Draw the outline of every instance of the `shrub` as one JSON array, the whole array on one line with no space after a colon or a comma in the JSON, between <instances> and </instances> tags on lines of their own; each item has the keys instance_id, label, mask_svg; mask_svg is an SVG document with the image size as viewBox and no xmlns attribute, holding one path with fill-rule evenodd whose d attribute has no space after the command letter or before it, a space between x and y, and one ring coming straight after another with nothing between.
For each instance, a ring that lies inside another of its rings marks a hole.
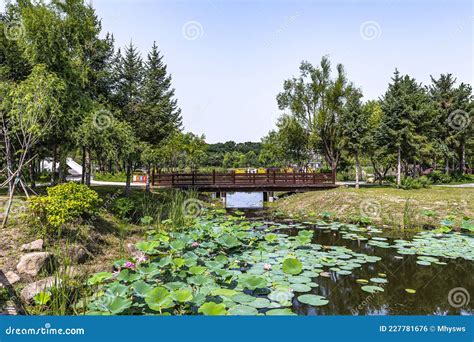
<instances>
[{"instance_id":1,"label":"shrub","mask_svg":"<svg viewBox=\"0 0 474 342\"><path fill-rule=\"evenodd\" d=\"M401 180L401 188L406 190L413 189L427 188L431 185L431 181L425 176L421 176L423 177L417 178L407 177Z\"/></svg>"},{"instance_id":2,"label":"shrub","mask_svg":"<svg viewBox=\"0 0 474 342\"><path fill-rule=\"evenodd\" d=\"M436 170L427 175L427 176L430 180L432 183L437 184L450 183L451 181L451 177L450 175L437 170Z\"/></svg>"},{"instance_id":3,"label":"shrub","mask_svg":"<svg viewBox=\"0 0 474 342\"><path fill-rule=\"evenodd\" d=\"M58 228L77 219L93 215L97 212L101 200L96 192L84 185L78 184L71 182L48 188L46 196L39 196L30 198L30 206L33 212L39 219L42 224L48 227L54 228Z\"/></svg>"},{"instance_id":4,"label":"shrub","mask_svg":"<svg viewBox=\"0 0 474 342\"><path fill-rule=\"evenodd\" d=\"M134 216L134 213L136 205L132 199L131 198L127 198L123 197L125 198L119 198L115 200L112 208L112 212L122 219L129 220Z\"/></svg>"}]
</instances>

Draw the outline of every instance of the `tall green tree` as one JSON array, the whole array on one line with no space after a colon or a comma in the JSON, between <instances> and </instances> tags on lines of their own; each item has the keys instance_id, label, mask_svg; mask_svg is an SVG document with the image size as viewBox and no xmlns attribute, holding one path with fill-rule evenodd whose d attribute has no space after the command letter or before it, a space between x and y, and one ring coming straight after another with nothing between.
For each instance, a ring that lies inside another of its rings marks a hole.
<instances>
[{"instance_id":1,"label":"tall green tree","mask_svg":"<svg viewBox=\"0 0 474 342\"><path fill-rule=\"evenodd\" d=\"M340 121L342 132L342 139L343 145L348 152L353 155L355 162L355 176L356 182L355 187L359 189L359 180L361 171L360 166L360 156L367 141L367 135L369 131L369 125L370 111L363 107L361 99L362 95L361 91L356 89L350 93Z\"/></svg>"},{"instance_id":2,"label":"tall green tree","mask_svg":"<svg viewBox=\"0 0 474 342\"><path fill-rule=\"evenodd\" d=\"M377 133L378 145L385 145L388 150L397 155L397 186L400 186L401 182L402 161L406 166L410 160L415 166L420 156L420 152L423 145L427 143L429 139L424 128L431 122L431 112L429 109L429 100L427 95L425 89L412 78L407 75L401 76L398 70L395 70L394 75L388 89L382 98L381 103L381 108L384 113L381 123L380 128ZM405 169L407 172L407 165Z\"/></svg>"},{"instance_id":3,"label":"tall green tree","mask_svg":"<svg viewBox=\"0 0 474 342\"><path fill-rule=\"evenodd\" d=\"M261 165L268 167L278 167L285 166L286 162L286 154L279 138L278 132L272 129L266 136L262 138L262 147L258 158Z\"/></svg>"},{"instance_id":4,"label":"tall green tree","mask_svg":"<svg viewBox=\"0 0 474 342\"><path fill-rule=\"evenodd\" d=\"M172 88L171 77L167 72L167 68L155 42L151 50L148 55L144 70L141 105L139 110L140 120L137 122L136 133L139 139L146 144L148 153L144 153L149 161L150 151L156 151L157 146L175 131L181 129L182 121L181 116L181 112L174 97L175 90ZM152 176L150 171L152 164L149 162L145 164L148 180ZM146 189L149 190L149 185Z\"/></svg>"},{"instance_id":5,"label":"tall green tree","mask_svg":"<svg viewBox=\"0 0 474 342\"><path fill-rule=\"evenodd\" d=\"M158 144L175 130L181 128L182 123L181 112L174 97L175 90L172 88L171 77L167 72L167 67L163 61L163 55L162 57L155 42L151 50L148 55L145 67L142 91L142 104L141 113L142 117L141 124L139 128L140 133L139 137L148 143L154 145Z\"/></svg>"},{"instance_id":6,"label":"tall green tree","mask_svg":"<svg viewBox=\"0 0 474 342\"><path fill-rule=\"evenodd\" d=\"M384 142L382 142L376 137L381 128L381 124L384 113L381 108L380 101L370 100L363 104L363 111L367 112L368 117L367 124L368 131L365 137L365 141L364 148L365 154L369 159L373 169L375 179L382 183L392 166L396 164L396 155L388 149Z\"/></svg>"},{"instance_id":7,"label":"tall green tree","mask_svg":"<svg viewBox=\"0 0 474 342\"><path fill-rule=\"evenodd\" d=\"M142 125L141 119L143 117L141 112L143 79L144 75L143 63L139 53L131 42L126 48L123 56L116 56L114 69L117 74L115 78L113 101L114 106L121 109L119 119L129 124L138 139L140 139L140 129ZM126 161L126 186L125 193L129 194L130 190L131 178L134 164L139 158L138 146L135 146L137 153L130 153Z\"/></svg>"},{"instance_id":8,"label":"tall green tree","mask_svg":"<svg viewBox=\"0 0 474 342\"><path fill-rule=\"evenodd\" d=\"M433 103L433 109L436 115L436 119L431 127L432 138L436 145L438 154L444 157L446 173L450 171L449 162L456 156L458 160L459 166L458 170L461 174L465 171L466 147L472 139L473 133L473 127L471 118L473 117L473 107L472 86L462 83L456 87L456 80L452 74L441 74L438 79L431 77L431 83L428 89L430 97Z\"/></svg>"},{"instance_id":9,"label":"tall green tree","mask_svg":"<svg viewBox=\"0 0 474 342\"><path fill-rule=\"evenodd\" d=\"M26 79L16 84L11 85L6 88L0 84L3 96L0 107L0 119L2 123L2 135L5 146L5 151L7 159L7 182L9 186L9 200L2 226L6 225L16 187L19 182L26 194L28 194L23 182L23 167L32 162L31 153L44 136L50 133L59 122L61 107L61 99L64 95L65 83L54 74L47 71L45 65L36 65Z\"/></svg>"},{"instance_id":10,"label":"tall green tree","mask_svg":"<svg viewBox=\"0 0 474 342\"><path fill-rule=\"evenodd\" d=\"M341 156L341 127L339 123L349 92L353 89L347 79L342 64L337 64L335 77L331 78L331 65L329 60L326 56L321 59L320 65L315 67L308 62L302 62L300 68L300 75L284 82L283 91L277 97L278 105L281 110L289 110L307 131L311 142L314 143L313 152L321 151L328 165L335 171Z\"/></svg>"},{"instance_id":11,"label":"tall green tree","mask_svg":"<svg viewBox=\"0 0 474 342\"><path fill-rule=\"evenodd\" d=\"M286 164L295 164L299 166L303 166L307 164L310 154L309 137L308 133L298 120L294 116L282 115L279 119L277 125L278 131L278 144L280 144Z\"/></svg>"}]
</instances>

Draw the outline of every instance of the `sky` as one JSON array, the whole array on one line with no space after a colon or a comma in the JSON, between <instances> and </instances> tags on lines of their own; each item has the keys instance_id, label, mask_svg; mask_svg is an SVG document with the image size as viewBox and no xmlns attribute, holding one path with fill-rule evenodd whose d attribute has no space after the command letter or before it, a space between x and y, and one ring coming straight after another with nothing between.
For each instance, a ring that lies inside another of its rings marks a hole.
<instances>
[{"instance_id":1,"label":"sky","mask_svg":"<svg viewBox=\"0 0 474 342\"><path fill-rule=\"evenodd\" d=\"M344 64L349 80L362 89L365 100L376 99L384 93L395 68L425 84L430 83L430 74L437 77L441 73L451 73L461 82L473 84L473 14L471 1L451 0L285 0L219 0L89 0L102 20L103 34L110 32L114 34L117 47L123 47L132 41L145 57L155 40L172 75L177 100L182 111L185 130L205 135L208 142L242 141L258 141L273 128L281 112L277 107L276 96L282 89L284 80L298 75L298 68L303 59L317 65L323 55L328 55L334 67L339 63Z\"/></svg>"}]
</instances>

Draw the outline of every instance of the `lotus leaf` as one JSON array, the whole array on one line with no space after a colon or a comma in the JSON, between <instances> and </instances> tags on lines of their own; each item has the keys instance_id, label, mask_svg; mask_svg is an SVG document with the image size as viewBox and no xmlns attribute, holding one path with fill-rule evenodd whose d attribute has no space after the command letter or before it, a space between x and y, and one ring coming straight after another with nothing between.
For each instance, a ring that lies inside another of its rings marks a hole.
<instances>
[{"instance_id":1,"label":"lotus leaf","mask_svg":"<svg viewBox=\"0 0 474 342\"><path fill-rule=\"evenodd\" d=\"M259 297L254 300L246 304L248 305L258 309L262 308L266 308L270 305L270 301L268 299Z\"/></svg>"},{"instance_id":2,"label":"lotus leaf","mask_svg":"<svg viewBox=\"0 0 474 342\"><path fill-rule=\"evenodd\" d=\"M258 314L258 310L254 307L245 305L238 305L231 307L228 312L229 315L240 315L238 316L247 315L256 315Z\"/></svg>"},{"instance_id":3,"label":"lotus leaf","mask_svg":"<svg viewBox=\"0 0 474 342\"><path fill-rule=\"evenodd\" d=\"M287 274L296 275L302 272L302 267L303 267L302 263L298 259L291 257L284 259L282 266L282 270Z\"/></svg>"},{"instance_id":4,"label":"lotus leaf","mask_svg":"<svg viewBox=\"0 0 474 342\"><path fill-rule=\"evenodd\" d=\"M262 277L255 276L251 275L253 276L242 276L240 279L240 283L243 287L248 289L250 290L254 290L258 288L262 288L266 287L267 281Z\"/></svg>"},{"instance_id":5,"label":"lotus leaf","mask_svg":"<svg viewBox=\"0 0 474 342\"><path fill-rule=\"evenodd\" d=\"M378 286L374 286L366 285L367 286L362 286L362 288L361 289L366 292L373 293L380 292L384 292L384 290L383 288Z\"/></svg>"},{"instance_id":6,"label":"lotus leaf","mask_svg":"<svg viewBox=\"0 0 474 342\"><path fill-rule=\"evenodd\" d=\"M324 297L316 295L310 294L306 294L298 296L298 301L300 301L302 303L314 306L319 306L326 305L329 301L324 298Z\"/></svg>"},{"instance_id":7,"label":"lotus leaf","mask_svg":"<svg viewBox=\"0 0 474 342\"><path fill-rule=\"evenodd\" d=\"M196 275L203 274L207 269L206 267L200 266L193 266L189 268L189 272L194 275Z\"/></svg>"},{"instance_id":8,"label":"lotus leaf","mask_svg":"<svg viewBox=\"0 0 474 342\"><path fill-rule=\"evenodd\" d=\"M247 294L243 293L239 293L237 294L232 296L231 299L236 302L239 303L248 303L253 302L256 298Z\"/></svg>"},{"instance_id":9,"label":"lotus leaf","mask_svg":"<svg viewBox=\"0 0 474 342\"><path fill-rule=\"evenodd\" d=\"M292 315L290 316L297 315L290 310L291 309L285 308L283 309L274 309L268 310L265 314L268 316L287 316Z\"/></svg>"},{"instance_id":10,"label":"lotus leaf","mask_svg":"<svg viewBox=\"0 0 474 342\"><path fill-rule=\"evenodd\" d=\"M145 301L151 310L162 312L161 311L164 309L170 308L174 306L173 300L169 292L166 288L162 287L156 287L147 293L145 297Z\"/></svg>"},{"instance_id":11,"label":"lotus leaf","mask_svg":"<svg viewBox=\"0 0 474 342\"><path fill-rule=\"evenodd\" d=\"M142 280L138 280L131 284L131 287L134 291L137 296L141 297L145 297L148 292L153 288L152 285L151 285L147 283Z\"/></svg>"},{"instance_id":12,"label":"lotus leaf","mask_svg":"<svg viewBox=\"0 0 474 342\"><path fill-rule=\"evenodd\" d=\"M386 279L382 278L370 278L370 281L376 283L387 283L388 281Z\"/></svg>"},{"instance_id":13,"label":"lotus leaf","mask_svg":"<svg viewBox=\"0 0 474 342\"><path fill-rule=\"evenodd\" d=\"M101 272L95 274L88 279L88 284L90 285L94 285L99 284L111 278L112 277L112 273L108 272Z\"/></svg>"},{"instance_id":14,"label":"lotus leaf","mask_svg":"<svg viewBox=\"0 0 474 342\"><path fill-rule=\"evenodd\" d=\"M193 298L192 290L184 288L183 289L175 290L171 295L173 299L174 300L181 303L188 302L192 300Z\"/></svg>"},{"instance_id":15,"label":"lotus leaf","mask_svg":"<svg viewBox=\"0 0 474 342\"><path fill-rule=\"evenodd\" d=\"M311 287L305 284L297 283L293 284L291 284L290 287L291 288L296 292L307 292L311 291Z\"/></svg>"},{"instance_id":16,"label":"lotus leaf","mask_svg":"<svg viewBox=\"0 0 474 342\"><path fill-rule=\"evenodd\" d=\"M174 241L170 242L170 247L175 250L183 250L186 246L186 242L185 242L181 240L172 240Z\"/></svg>"},{"instance_id":17,"label":"lotus leaf","mask_svg":"<svg viewBox=\"0 0 474 342\"><path fill-rule=\"evenodd\" d=\"M198 312L203 314L206 315L226 315L227 313L226 309L224 304L219 304L212 302L206 302L199 307Z\"/></svg>"}]
</instances>

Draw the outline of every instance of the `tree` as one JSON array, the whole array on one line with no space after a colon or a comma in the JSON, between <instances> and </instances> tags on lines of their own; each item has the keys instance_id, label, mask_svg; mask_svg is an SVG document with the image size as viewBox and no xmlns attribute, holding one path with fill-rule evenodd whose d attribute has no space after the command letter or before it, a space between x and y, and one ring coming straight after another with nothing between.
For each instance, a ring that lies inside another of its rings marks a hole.
<instances>
[{"instance_id":1,"label":"tree","mask_svg":"<svg viewBox=\"0 0 474 342\"><path fill-rule=\"evenodd\" d=\"M42 137L51 132L52 128L58 123L58 114L61 110L61 99L64 94L65 85L58 77L47 71L45 66L37 65L33 69L28 78L16 85L12 85L4 95L0 110L2 125L2 132L8 162L7 167L7 179L5 183L9 185L9 200L2 226L6 226L16 186L20 183L27 196L27 191L22 180L22 174L24 166L32 161L30 154ZM12 143L15 138L16 144Z\"/></svg>"},{"instance_id":2,"label":"tree","mask_svg":"<svg viewBox=\"0 0 474 342\"><path fill-rule=\"evenodd\" d=\"M146 150L150 152L167 137L175 131L181 129L182 122L181 115L181 111L177 105L177 101L174 97L174 90L171 86L171 76L167 74L166 65L164 64L157 47L156 43L154 43L152 49L148 55L144 73L142 92L142 101L138 113L141 118L137 121L136 134L139 139L147 145ZM147 179L150 179L151 175L150 169L152 164L148 162L146 166ZM145 153L146 159L149 161L150 153ZM149 191L149 183L146 190Z\"/></svg>"},{"instance_id":3,"label":"tree","mask_svg":"<svg viewBox=\"0 0 474 342\"><path fill-rule=\"evenodd\" d=\"M206 144L204 135L200 136L192 133L183 133L179 131L175 131L170 137L168 137L163 145L159 150L158 160L161 160L161 166L171 168L184 168L188 167L195 171L205 161L207 144Z\"/></svg>"},{"instance_id":4,"label":"tree","mask_svg":"<svg viewBox=\"0 0 474 342\"><path fill-rule=\"evenodd\" d=\"M398 70L395 70L394 76L388 88L381 101L381 107L384 114L377 135L379 145L385 145L389 151L397 154L397 186L401 185L401 173L402 161L412 160L415 165L420 155L420 147L427 143L428 139L424 130L431 121L430 116L433 114L429 110L429 100L423 87L407 75L401 77Z\"/></svg>"},{"instance_id":5,"label":"tree","mask_svg":"<svg viewBox=\"0 0 474 342\"><path fill-rule=\"evenodd\" d=\"M116 60L115 72L117 72L115 88L115 93L113 97L113 102L116 107L121 109L119 119L129 124L138 138L141 126L142 113L140 112L142 102L143 64L140 55L132 43L125 49L124 57L116 56ZM134 161L139 154L133 153L128 155L126 162L126 183L125 194L129 194Z\"/></svg>"},{"instance_id":6,"label":"tree","mask_svg":"<svg viewBox=\"0 0 474 342\"><path fill-rule=\"evenodd\" d=\"M459 172L463 174L465 167L465 162L466 148L473 134L471 121L473 106L472 90L471 86L462 83L457 87L455 87L456 79L450 74L441 74L438 79L431 77L432 84L428 88L429 94L432 101L436 119L433 123L432 128L432 138L436 145L437 150L444 157L446 173L450 171L449 162L451 158L457 155L459 164Z\"/></svg>"},{"instance_id":7,"label":"tree","mask_svg":"<svg viewBox=\"0 0 474 342\"><path fill-rule=\"evenodd\" d=\"M79 125L83 115L87 110L88 99L85 95L88 91L91 72L91 47L96 46L100 29L100 23L92 8L86 5L83 0L71 0L63 1L55 0L48 4L29 0L17 1L15 8L21 19L25 34L18 42L27 61L32 66L40 64L45 65L48 71L54 73L64 81L66 90L61 100L62 116L52 133L48 135L42 143L51 147L53 158L53 164L52 183L57 182L55 168L56 162L59 157L60 165L60 175L65 179L64 171L66 167L65 163L68 150L73 145L73 128Z\"/></svg>"},{"instance_id":8,"label":"tree","mask_svg":"<svg viewBox=\"0 0 474 342\"><path fill-rule=\"evenodd\" d=\"M282 146L281 146L278 134L275 130L271 130L262 140L262 147L258 158L261 165L265 165L267 167L280 167L285 165L285 154Z\"/></svg>"},{"instance_id":9,"label":"tree","mask_svg":"<svg viewBox=\"0 0 474 342\"><path fill-rule=\"evenodd\" d=\"M301 124L309 134L309 140L314 143L313 152L322 151L327 163L335 172L341 155L341 134L339 122L349 91L354 88L348 83L342 64L338 64L336 68L337 72L335 79L331 78L331 66L328 57L322 57L319 67L315 67L308 62L302 62L300 68L300 77L291 79L284 82L284 91L277 96L278 105L281 110L289 109L292 114Z\"/></svg>"},{"instance_id":10,"label":"tree","mask_svg":"<svg viewBox=\"0 0 474 342\"><path fill-rule=\"evenodd\" d=\"M369 124L370 112L367 107L363 107L361 102L362 94L360 90L355 89L350 93L340 121L342 132L342 137L343 145L349 153L353 154L355 161L355 169L356 189L359 189L360 161L360 157L361 151L366 143L367 134L369 130Z\"/></svg>"},{"instance_id":11,"label":"tree","mask_svg":"<svg viewBox=\"0 0 474 342\"><path fill-rule=\"evenodd\" d=\"M380 141L376 138L378 133L381 129L382 118L384 115L379 101L370 100L363 104L363 111L367 112L368 117L367 124L368 130L365 139L365 148L366 154L369 158L373 168L375 179L382 183L391 167L395 162L396 156L388 150L386 145L383 143L379 145Z\"/></svg>"},{"instance_id":12,"label":"tree","mask_svg":"<svg viewBox=\"0 0 474 342\"><path fill-rule=\"evenodd\" d=\"M181 112L177 105L177 100L173 98L175 90L171 87L171 76L167 74L167 68L162 59L158 50L156 43L154 43L147 59L144 75L142 97L141 119L138 125L139 134L139 138L144 141L153 145L157 145L174 131L181 128L182 123Z\"/></svg>"},{"instance_id":13,"label":"tree","mask_svg":"<svg viewBox=\"0 0 474 342\"><path fill-rule=\"evenodd\" d=\"M280 148L283 153L286 164L295 164L299 166L303 166L307 164L309 157L309 141L307 132L297 119L292 116L284 115L279 118L277 125L278 129L277 142L281 147Z\"/></svg>"}]
</instances>

